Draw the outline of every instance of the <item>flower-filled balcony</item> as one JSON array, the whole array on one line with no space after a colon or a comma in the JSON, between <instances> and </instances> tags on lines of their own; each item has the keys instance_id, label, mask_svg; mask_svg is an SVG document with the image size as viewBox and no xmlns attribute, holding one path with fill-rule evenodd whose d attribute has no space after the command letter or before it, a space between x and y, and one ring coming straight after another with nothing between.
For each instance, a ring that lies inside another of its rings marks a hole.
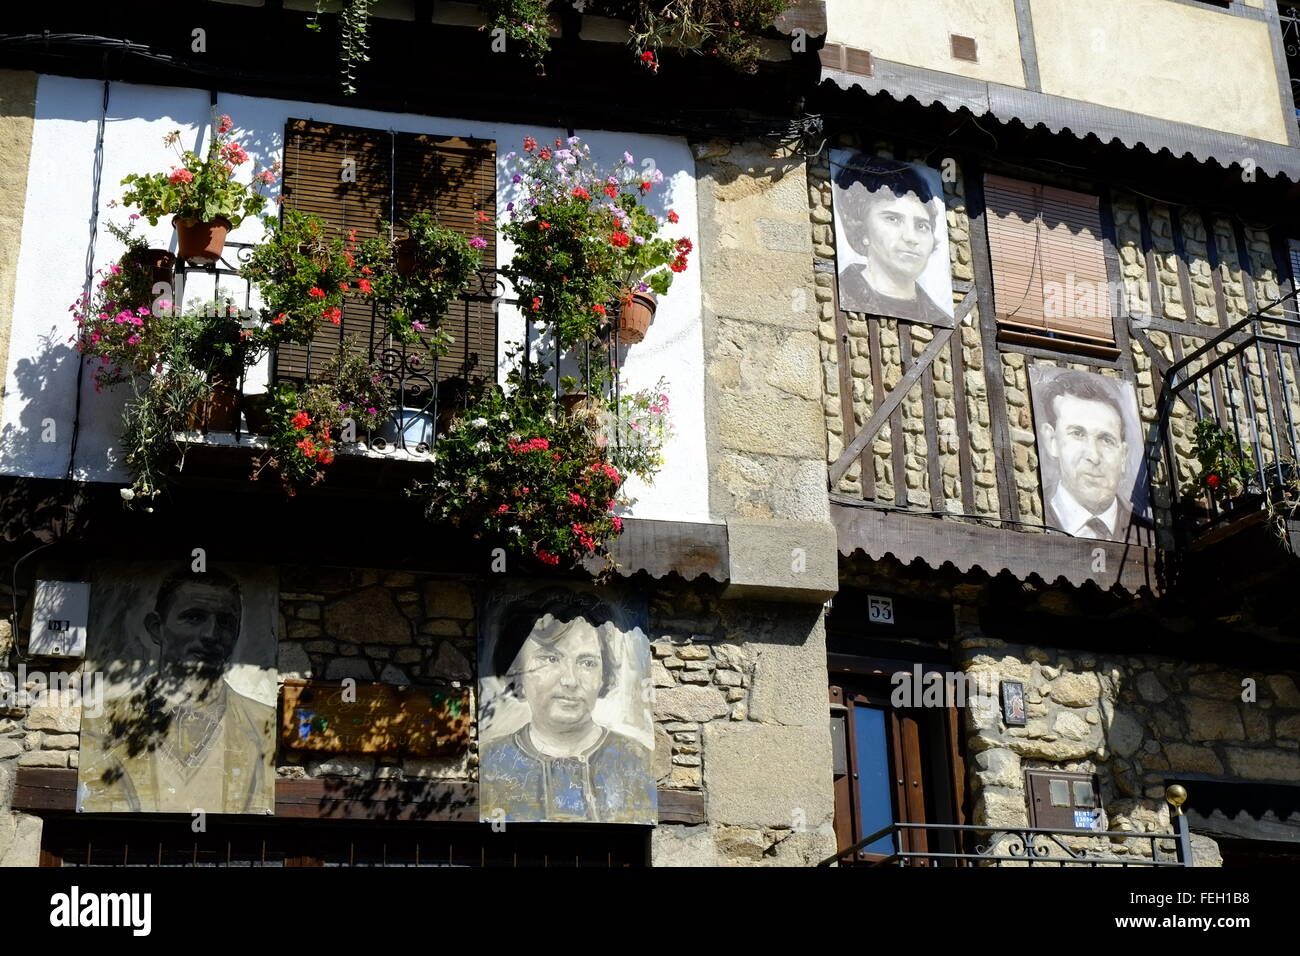
<instances>
[{"instance_id":1,"label":"flower-filled balcony","mask_svg":"<svg viewBox=\"0 0 1300 956\"><path fill-rule=\"evenodd\" d=\"M181 254L150 249L126 227L109 226L128 250L75 305L78 347L94 367L95 388L126 391L120 445L132 482L121 494L128 507L152 511L186 466L226 448L253 481L277 484L290 498L324 483L347 461L354 476L371 458L411 465L381 469L389 488L418 495L428 519L505 546L545 565L573 565L609 556L606 544L621 533L627 500L620 489L630 474L649 482L660 467L670 430L666 386L628 392L619 368L625 345L640 341L675 274L686 270L691 241L657 236L662 224L638 200L652 185L622 173L636 169L629 154L611 170L597 169L578 138L542 147L529 136L516 160L523 198L506 206L509 218L498 231L514 245L513 261L497 268L483 257L495 247L496 223L479 210L470 228L443 225L431 212L415 212L399 223L380 222L370 235L342 234L325 220L287 206L257 244L225 243L223 223L252 212L257 200L230 180L240 158L218 136L205 159L187 152L173 173L129 178L126 200L151 221L175 215Z\"/></svg>"}]
</instances>

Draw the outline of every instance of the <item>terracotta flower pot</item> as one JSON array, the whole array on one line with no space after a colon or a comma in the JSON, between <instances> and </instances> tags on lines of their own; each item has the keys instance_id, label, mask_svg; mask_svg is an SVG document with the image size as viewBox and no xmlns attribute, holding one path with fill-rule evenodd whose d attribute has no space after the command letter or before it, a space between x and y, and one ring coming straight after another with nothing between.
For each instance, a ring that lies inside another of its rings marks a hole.
<instances>
[{"instance_id":1,"label":"terracotta flower pot","mask_svg":"<svg viewBox=\"0 0 1300 956\"><path fill-rule=\"evenodd\" d=\"M174 217L173 223L178 239L178 258L200 264L212 264L219 260L224 249L227 234L232 227L230 221L221 216L210 222L200 222Z\"/></svg>"},{"instance_id":2,"label":"terracotta flower pot","mask_svg":"<svg viewBox=\"0 0 1300 956\"><path fill-rule=\"evenodd\" d=\"M629 345L641 342L653 320L657 305L657 299L653 293L645 292L633 292L629 301L622 304L619 310L618 334L620 343Z\"/></svg>"},{"instance_id":3,"label":"terracotta flower pot","mask_svg":"<svg viewBox=\"0 0 1300 956\"><path fill-rule=\"evenodd\" d=\"M271 422L269 412L269 395L266 394L243 396L241 407L247 426L248 431L253 434L264 435L269 434Z\"/></svg>"},{"instance_id":4,"label":"terracotta flower pot","mask_svg":"<svg viewBox=\"0 0 1300 956\"><path fill-rule=\"evenodd\" d=\"M235 386L222 383L214 383L211 396L207 402L197 402L191 407L186 426L191 430L218 431L234 431L238 419L240 394Z\"/></svg>"},{"instance_id":5,"label":"terracotta flower pot","mask_svg":"<svg viewBox=\"0 0 1300 956\"><path fill-rule=\"evenodd\" d=\"M159 249L147 249L145 250L130 250L123 256L123 266L129 265L142 271L148 270L151 286L161 283L171 285L173 278L175 256L167 250Z\"/></svg>"},{"instance_id":6,"label":"terracotta flower pot","mask_svg":"<svg viewBox=\"0 0 1300 956\"><path fill-rule=\"evenodd\" d=\"M573 392L560 396L558 400L566 414L572 416L588 402L588 394L585 392Z\"/></svg>"},{"instance_id":7,"label":"terracotta flower pot","mask_svg":"<svg viewBox=\"0 0 1300 956\"><path fill-rule=\"evenodd\" d=\"M395 264L396 271L403 276L409 276L415 271L416 261L417 244L415 239L408 237L398 240L395 244L396 255Z\"/></svg>"}]
</instances>

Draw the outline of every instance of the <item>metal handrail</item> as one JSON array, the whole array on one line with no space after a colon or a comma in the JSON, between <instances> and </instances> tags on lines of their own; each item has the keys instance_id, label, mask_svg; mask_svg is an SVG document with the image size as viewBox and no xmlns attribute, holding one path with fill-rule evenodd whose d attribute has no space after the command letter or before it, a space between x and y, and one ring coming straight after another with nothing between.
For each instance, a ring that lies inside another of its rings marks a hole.
<instances>
[{"instance_id":1,"label":"metal handrail","mask_svg":"<svg viewBox=\"0 0 1300 956\"><path fill-rule=\"evenodd\" d=\"M1163 386L1154 439L1162 442L1172 509L1183 499L1172 425L1175 404L1181 400L1199 419L1206 416L1204 389L1208 389L1209 415L1233 438L1254 465L1245 490L1260 494L1264 500L1295 478L1294 468L1283 460L1288 447L1293 458L1300 449L1296 426L1300 418L1293 410L1300 400L1300 320L1293 308L1280 316L1266 314L1289 302L1294 305L1300 295L1300 287L1260 308L1222 331L1170 366L1163 376ZM1213 494L1205 494L1212 522L1221 518L1219 503ZM1257 366L1255 375L1248 370L1252 349ZM1185 524L1178 529L1185 539L1193 529ZM1265 325L1282 330L1281 334L1265 329ZM1148 460L1157 460L1153 450Z\"/></svg>"},{"instance_id":2,"label":"metal handrail","mask_svg":"<svg viewBox=\"0 0 1300 956\"><path fill-rule=\"evenodd\" d=\"M816 866L827 867L853 857L861 850L883 838L914 830L928 832L991 834L985 846L976 848L974 852L920 851L898 849L897 839L894 852L867 864L871 866L903 865L918 860L1003 864L1010 861L1027 865L1065 866L1069 865L1174 867L1191 865L1180 833L1150 833L1072 828L1062 829L1039 827L991 827L986 825L913 823L896 821L819 862ZM1153 852L1149 859L1117 856L1093 856L1075 851L1060 841L1062 837L1148 840ZM1020 852L995 853L991 850L1004 837L1021 840L1015 846ZM1157 856L1157 843L1174 843L1174 859L1161 860ZM1066 856L1048 856L1049 842L1065 852ZM1175 827L1183 817L1175 817ZM1046 842L1038 844L1039 838L1046 838Z\"/></svg>"}]
</instances>

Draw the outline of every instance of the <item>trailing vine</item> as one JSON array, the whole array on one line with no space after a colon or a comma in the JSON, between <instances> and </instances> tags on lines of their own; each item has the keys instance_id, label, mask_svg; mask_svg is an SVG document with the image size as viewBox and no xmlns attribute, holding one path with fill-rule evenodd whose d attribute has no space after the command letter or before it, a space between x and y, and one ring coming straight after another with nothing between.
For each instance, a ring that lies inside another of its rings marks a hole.
<instances>
[{"instance_id":1,"label":"trailing vine","mask_svg":"<svg viewBox=\"0 0 1300 956\"><path fill-rule=\"evenodd\" d=\"M353 96L356 92L356 72L359 64L369 61L369 45L368 30L371 10L377 0L343 0L344 5L340 15L340 61L343 93ZM316 0L315 11L308 19L307 28L317 32L321 30L319 18L329 0Z\"/></svg>"}]
</instances>

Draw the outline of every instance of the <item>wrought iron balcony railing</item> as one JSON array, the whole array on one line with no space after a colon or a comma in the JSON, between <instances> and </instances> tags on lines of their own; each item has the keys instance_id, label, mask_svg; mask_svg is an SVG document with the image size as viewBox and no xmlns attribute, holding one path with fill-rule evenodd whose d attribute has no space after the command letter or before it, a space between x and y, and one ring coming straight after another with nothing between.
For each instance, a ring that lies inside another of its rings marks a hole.
<instances>
[{"instance_id":1,"label":"wrought iron balcony railing","mask_svg":"<svg viewBox=\"0 0 1300 956\"><path fill-rule=\"evenodd\" d=\"M1227 518L1249 511L1273 509L1294 515L1300 491L1300 326L1294 293L1233 325L1172 365L1166 373L1158 426L1163 448L1164 466L1179 531L1186 541ZM1213 421L1232 449L1240 452L1238 468L1202 474L1195 456L1195 429L1198 422ZM1229 494L1232 482L1240 486L1235 494Z\"/></svg>"},{"instance_id":2,"label":"wrought iron balcony railing","mask_svg":"<svg viewBox=\"0 0 1300 956\"><path fill-rule=\"evenodd\" d=\"M819 866L1021 867L1176 867L1193 865L1185 816L1174 816L1175 833L1157 833L1025 827L991 828L986 826L895 822L820 862ZM864 857L863 850L886 840L889 850Z\"/></svg>"}]
</instances>

